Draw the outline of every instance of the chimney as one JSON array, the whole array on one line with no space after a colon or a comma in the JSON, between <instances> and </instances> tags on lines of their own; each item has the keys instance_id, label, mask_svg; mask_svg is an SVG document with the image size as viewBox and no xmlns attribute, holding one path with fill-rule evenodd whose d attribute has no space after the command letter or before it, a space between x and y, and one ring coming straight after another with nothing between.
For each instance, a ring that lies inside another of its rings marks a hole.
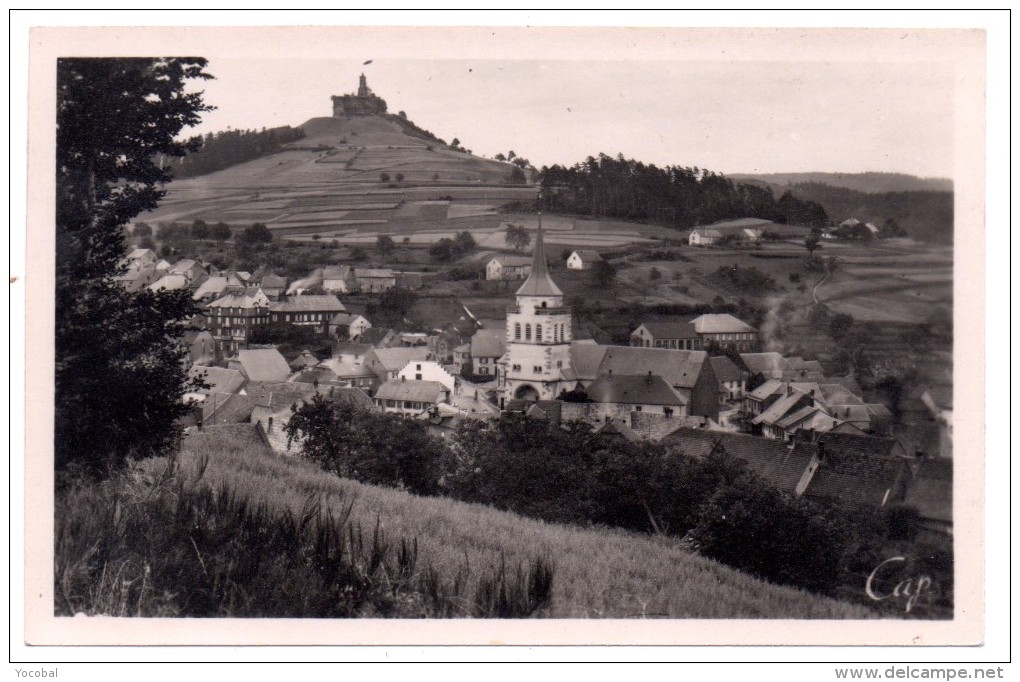
<instances>
[{"instance_id":1,"label":"chimney","mask_svg":"<svg viewBox=\"0 0 1020 682\"><path fill-rule=\"evenodd\" d=\"M653 381L652 372L653 371L649 370L647 375L646 382L647 385L651 385Z\"/></svg>"},{"instance_id":2,"label":"chimney","mask_svg":"<svg viewBox=\"0 0 1020 682\"><path fill-rule=\"evenodd\" d=\"M826 455L825 442L822 438L817 441L817 455L819 460L822 461L825 459Z\"/></svg>"}]
</instances>

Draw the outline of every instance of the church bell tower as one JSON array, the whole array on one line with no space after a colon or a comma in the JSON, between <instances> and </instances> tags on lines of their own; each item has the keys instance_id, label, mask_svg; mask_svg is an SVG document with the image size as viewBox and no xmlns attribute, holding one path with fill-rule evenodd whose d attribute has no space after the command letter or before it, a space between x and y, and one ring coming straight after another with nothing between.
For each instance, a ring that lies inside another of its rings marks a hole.
<instances>
[{"instance_id":1,"label":"church bell tower","mask_svg":"<svg viewBox=\"0 0 1020 682\"><path fill-rule=\"evenodd\" d=\"M507 318L507 357L501 390L502 402L513 399L539 400L554 399L564 390L569 390L573 385L570 359L571 325L571 310L563 305L563 293L551 278L546 259L540 212L533 257L532 267L528 278L516 293L516 304L508 307Z\"/></svg>"}]
</instances>

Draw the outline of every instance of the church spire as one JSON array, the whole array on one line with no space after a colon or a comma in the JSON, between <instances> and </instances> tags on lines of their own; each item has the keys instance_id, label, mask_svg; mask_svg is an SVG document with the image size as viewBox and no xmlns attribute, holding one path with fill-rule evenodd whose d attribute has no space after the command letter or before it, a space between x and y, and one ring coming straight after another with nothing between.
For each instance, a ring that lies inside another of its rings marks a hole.
<instances>
[{"instance_id":1,"label":"church spire","mask_svg":"<svg viewBox=\"0 0 1020 682\"><path fill-rule=\"evenodd\" d=\"M553 281L549 273L545 253L541 217L541 212L539 212L539 223L533 255L533 262L531 271L528 278L516 293L517 296L563 296L562 292Z\"/></svg>"}]
</instances>

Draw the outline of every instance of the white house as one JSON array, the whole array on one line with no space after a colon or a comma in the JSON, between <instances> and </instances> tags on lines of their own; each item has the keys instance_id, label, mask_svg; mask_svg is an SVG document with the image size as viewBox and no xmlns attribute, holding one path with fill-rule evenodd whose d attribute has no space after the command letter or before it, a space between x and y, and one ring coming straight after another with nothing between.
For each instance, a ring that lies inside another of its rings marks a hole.
<instances>
[{"instance_id":1,"label":"white house","mask_svg":"<svg viewBox=\"0 0 1020 682\"><path fill-rule=\"evenodd\" d=\"M691 231L689 238L689 245L694 246L707 246L715 244L718 240L722 239L722 235L718 230L712 229L699 228Z\"/></svg>"},{"instance_id":2,"label":"white house","mask_svg":"<svg viewBox=\"0 0 1020 682\"><path fill-rule=\"evenodd\" d=\"M604 260L597 251L591 250L583 249L574 251L567 259L567 268L574 270L583 270L592 268L595 263Z\"/></svg>"},{"instance_id":3,"label":"white house","mask_svg":"<svg viewBox=\"0 0 1020 682\"><path fill-rule=\"evenodd\" d=\"M437 362L412 360L405 365L398 374L397 378L406 381L427 381L440 383L452 393L455 391L456 381L453 375L447 371Z\"/></svg>"},{"instance_id":4,"label":"white house","mask_svg":"<svg viewBox=\"0 0 1020 682\"><path fill-rule=\"evenodd\" d=\"M531 258L523 256L517 256L501 255L493 258L486 264L486 280L523 280L527 278L531 271Z\"/></svg>"},{"instance_id":5,"label":"white house","mask_svg":"<svg viewBox=\"0 0 1020 682\"><path fill-rule=\"evenodd\" d=\"M357 281L352 267L348 265L341 265L337 266L329 266L323 269L323 281L322 286L325 291L333 293L350 293L357 289Z\"/></svg>"},{"instance_id":6,"label":"white house","mask_svg":"<svg viewBox=\"0 0 1020 682\"><path fill-rule=\"evenodd\" d=\"M377 407L384 412L408 415L418 415L428 410L433 409L441 403L448 403L451 391L442 384L434 381L398 380L387 381L378 388L374 397L374 401Z\"/></svg>"}]
</instances>

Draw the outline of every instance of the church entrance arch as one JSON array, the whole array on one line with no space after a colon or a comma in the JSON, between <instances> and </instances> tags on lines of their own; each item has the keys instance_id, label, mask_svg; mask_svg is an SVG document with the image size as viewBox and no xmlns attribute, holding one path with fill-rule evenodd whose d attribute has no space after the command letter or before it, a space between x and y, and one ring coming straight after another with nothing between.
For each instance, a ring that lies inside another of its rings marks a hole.
<instances>
[{"instance_id":1,"label":"church entrance arch","mask_svg":"<svg viewBox=\"0 0 1020 682\"><path fill-rule=\"evenodd\" d=\"M531 401L537 401L539 398L539 394L536 388L529 384L523 384L517 388L514 394L515 399Z\"/></svg>"}]
</instances>

